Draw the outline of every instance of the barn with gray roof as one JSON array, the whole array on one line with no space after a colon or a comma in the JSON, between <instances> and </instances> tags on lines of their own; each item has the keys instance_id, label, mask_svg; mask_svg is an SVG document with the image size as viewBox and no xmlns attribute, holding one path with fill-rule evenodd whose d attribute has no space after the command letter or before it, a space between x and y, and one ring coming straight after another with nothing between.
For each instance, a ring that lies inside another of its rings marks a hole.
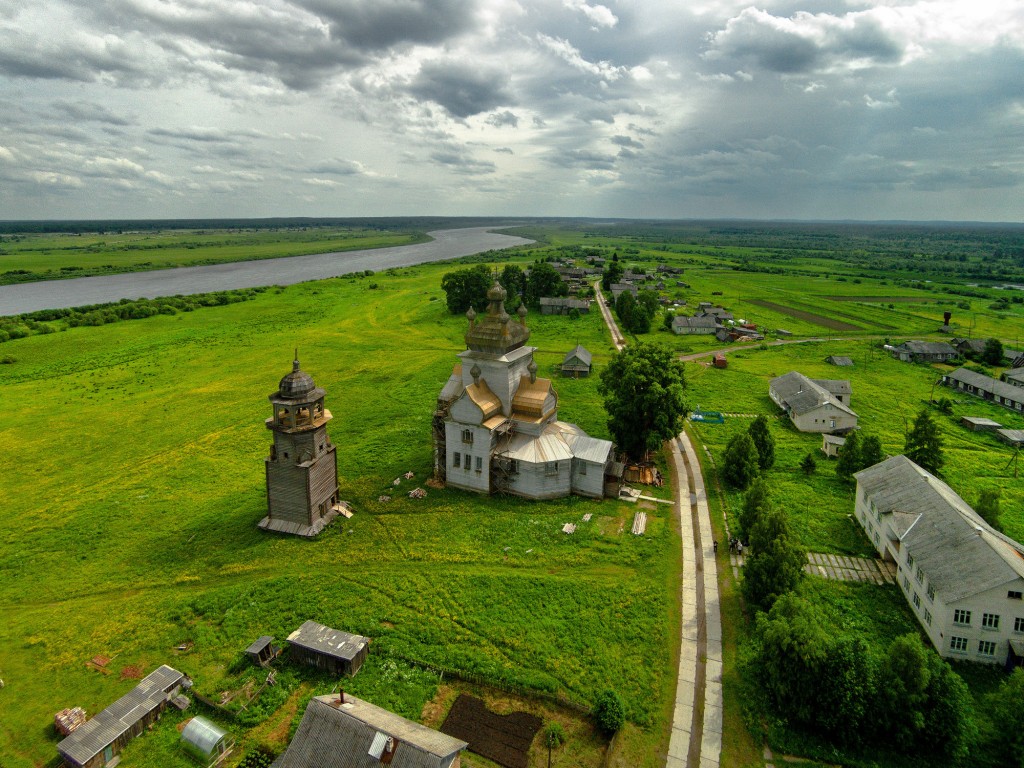
<instances>
[{"instance_id":1,"label":"barn with gray roof","mask_svg":"<svg viewBox=\"0 0 1024 768\"><path fill-rule=\"evenodd\" d=\"M100 768L114 762L127 743L143 733L146 727L159 719L166 706L184 688L191 687L191 682L186 675L166 665L162 665L144 678L129 692L77 728L57 745L58 752L65 763L72 768Z\"/></svg>"},{"instance_id":2,"label":"barn with gray roof","mask_svg":"<svg viewBox=\"0 0 1024 768\"><path fill-rule=\"evenodd\" d=\"M328 765L349 768L380 768L381 764L394 768L459 768L462 752L468 744L350 695L342 693L315 697L310 700L296 732L286 751L272 764L272 768L321 768Z\"/></svg>"},{"instance_id":3,"label":"barn with gray roof","mask_svg":"<svg viewBox=\"0 0 1024 768\"><path fill-rule=\"evenodd\" d=\"M369 638L334 629L310 620L308 620L288 636L290 658L299 662L325 669L335 674L355 675L368 655Z\"/></svg>"},{"instance_id":4,"label":"barn with gray roof","mask_svg":"<svg viewBox=\"0 0 1024 768\"><path fill-rule=\"evenodd\" d=\"M1007 383L963 367L942 376L942 383L947 386L983 399L989 400L1012 410L1019 412L1024 411L1024 388Z\"/></svg>"},{"instance_id":5,"label":"barn with gray roof","mask_svg":"<svg viewBox=\"0 0 1024 768\"><path fill-rule=\"evenodd\" d=\"M921 626L941 656L1002 665L1019 657L1012 645L1024 641L1024 546L993 529L950 487L901 454L856 473L855 516L882 557L898 564L897 582Z\"/></svg>"}]
</instances>

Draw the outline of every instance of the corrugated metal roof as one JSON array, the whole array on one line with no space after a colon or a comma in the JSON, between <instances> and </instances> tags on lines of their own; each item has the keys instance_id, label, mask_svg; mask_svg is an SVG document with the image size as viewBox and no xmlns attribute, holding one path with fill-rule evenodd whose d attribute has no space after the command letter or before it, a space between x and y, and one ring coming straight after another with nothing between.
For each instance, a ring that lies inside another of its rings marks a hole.
<instances>
[{"instance_id":1,"label":"corrugated metal roof","mask_svg":"<svg viewBox=\"0 0 1024 768\"><path fill-rule=\"evenodd\" d=\"M308 620L286 638L290 643L334 657L351 661L369 642L369 638L334 629L310 620Z\"/></svg>"},{"instance_id":2,"label":"corrugated metal roof","mask_svg":"<svg viewBox=\"0 0 1024 768\"><path fill-rule=\"evenodd\" d=\"M945 379L962 383L987 393L1016 402L1024 402L1024 390L1020 387L993 378L962 367L946 374Z\"/></svg>"},{"instance_id":3,"label":"corrugated metal roof","mask_svg":"<svg viewBox=\"0 0 1024 768\"><path fill-rule=\"evenodd\" d=\"M132 727L144 716L160 706L167 698L167 690L178 686L188 679L184 674L166 665L162 665L140 681L134 689L97 714L58 744L58 752L80 765L85 764Z\"/></svg>"},{"instance_id":4,"label":"corrugated metal roof","mask_svg":"<svg viewBox=\"0 0 1024 768\"><path fill-rule=\"evenodd\" d=\"M993 529L960 497L947 485L900 454L854 475L858 483L858 492L865 491L868 498L883 515L894 515L892 525L901 542L913 556L931 585L947 605L956 601L1024 577L1024 547Z\"/></svg>"},{"instance_id":5,"label":"corrugated metal roof","mask_svg":"<svg viewBox=\"0 0 1024 768\"><path fill-rule=\"evenodd\" d=\"M320 768L324 766L343 765L347 768L380 768L381 762L371 755L371 748L380 733L394 738L397 745L390 766L394 768L447 768L461 751L467 747L467 743L406 719L346 693L345 704L337 705L337 695L315 697L310 701L294 737L285 752L274 764L276 768Z\"/></svg>"},{"instance_id":6,"label":"corrugated metal roof","mask_svg":"<svg viewBox=\"0 0 1024 768\"><path fill-rule=\"evenodd\" d=\"M553 425L548 424L539 436L517 433L511 440L508 448L504 455L512 459L534 464L565 460L571 460L573 455L562 433Z\"/></svg>"},{"instance_id":7,"label":"corrugated metal roof","mask_svg":"<svg viewBox=\"0 0 1024 768\"><path fill-rule=\"evenodd\" d=\"M574 456L578 459L591 463L606 464L613 449L613 443L610 441L591 437L576 425L563 422L555 422L555 427L559 430Z\"/></svg>"},{"instance_id":8,"label":"corrugated metal roof","mask_svg":"<svg viewBox=\"0 0 1024 768\"><path fill-rule=\"evenodd\" d=\"M853 416L857 416L850 408L838 400L832 393L815 381L796 371L793 371L769 381L769 390L773 400L797 415L802 415L826 403Z\"/></svg>"}]
</instances>

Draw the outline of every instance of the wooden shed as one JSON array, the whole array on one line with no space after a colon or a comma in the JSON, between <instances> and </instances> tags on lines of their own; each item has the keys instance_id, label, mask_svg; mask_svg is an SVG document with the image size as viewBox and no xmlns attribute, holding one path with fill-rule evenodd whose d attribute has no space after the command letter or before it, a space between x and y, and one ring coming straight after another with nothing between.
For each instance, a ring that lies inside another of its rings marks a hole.
<instances>
[{"instance_id":1,"label":"wooden shed","mask_svg":"<svg viewBox=\"0 0 1024 768\"><path fill-rule=\"evenodd\" d=\"M290 657L295 661L327 670L334 674L354 676L364 662L368 654L369 638L334 629L313 621L307 621L288 636Z\"/></svg>"},{"instance_id":2,"label":"wooden shed","mask_svg":"<svg viewBox=\"0 0 1024 768\"><path fill-rule=\"evenodd\" d=\"M821 450L827 457L836 458L845 442L845 438L829 434L823 434L823 440Z\"/></svg>"},{"instance_id":3,"label":"wooden shed","mask_svg":"<svg viewBox=\"0 0 1024 768\"><path fill-rule=\"evenodd\" d=\"M965 416L960 419L962 425L973 431L992 431L1000 429L1002 425L996 421L983 417L979 417Z\"/></svg>"},{"instance_id":4,"label":"wooden shed","mask_svg":"<svg viewBox=\"0 0 1024 768\"><path fill-rule=\"evenodd\" d=\"M270 662L280 653L280 648L273 645L273 636L261 636L248 647L245 652L253 663L260 666L264 666Z\"/></svg>"},{"instance_id":5,"label":"wooden shed","mask_svg":"<svg viewBox=\"0 0 1024 768\"><path fill-rule=\"evenodd\" d=\"M142 679L135 688L76 729L58 744L57 749L66 764L72 768L101 768L114 762L127 743L143 733L146 727L158 720L169 702L184 688L192 687L187 676L165 664Z\"/></svg>"},{"instance_id":6,"label":"wooden shed","mask_svg":"<svg viewBox=\"0 0 1024 768\"><path fill-rule=\"evenodd\" d=\"M592 368L592 354L581 345L578 345L566 355L561 367L561 371L563 376L574 378L586 377L590 375Z\"/></svg>"}]
</instances>

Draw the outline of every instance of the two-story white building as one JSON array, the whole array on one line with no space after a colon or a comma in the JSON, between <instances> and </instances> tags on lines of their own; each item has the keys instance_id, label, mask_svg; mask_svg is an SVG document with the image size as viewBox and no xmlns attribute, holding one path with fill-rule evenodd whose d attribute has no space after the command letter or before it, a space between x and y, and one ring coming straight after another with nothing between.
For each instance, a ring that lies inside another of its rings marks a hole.
<instances>
[{"instance_id":1,"label":"two-story white building","mask_svg":"<svg viewBox=\"0 0 1024 768\"><path fill-rule=\"evenodd\" d=\"M784 410L799 431L840 434L856 429L858 416L849 406L851 391L849 382L845 380L813 380L795 370L769 381L769 397Z\"/></svg>"},{"instance_id":2,"label":"two-story white building","mask_svg":"<svg viewBox=\"0 0 1024 768\"><path fill-rule=\"evenodd\" d=\"M1017 665L1024 659L1024 546L991 528L972 508L947 485L901 454L854 474L857 481L855 515L881 556L898 565L897 582L921 626L941 656L981 662Z\"/></svg>"}]
</instances>

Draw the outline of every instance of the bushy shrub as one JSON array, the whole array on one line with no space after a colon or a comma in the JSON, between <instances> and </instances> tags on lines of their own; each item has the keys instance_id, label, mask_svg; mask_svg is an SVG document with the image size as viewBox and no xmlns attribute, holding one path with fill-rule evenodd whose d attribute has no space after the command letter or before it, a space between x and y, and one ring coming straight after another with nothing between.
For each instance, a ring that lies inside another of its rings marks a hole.
<instances>
[{"instance_id":1,"label":"bushy shrub","mask_svg":"<svg viewBox=\"0 0 1024 768\"><path fill-rule=\"evenodd\" d=\"M608 735L612 735L620 730L625 723L625 711L623 702L615 691L606 688L596 699L593 710L595 721L600 730Z\"/></svg>"}]
</instances>

